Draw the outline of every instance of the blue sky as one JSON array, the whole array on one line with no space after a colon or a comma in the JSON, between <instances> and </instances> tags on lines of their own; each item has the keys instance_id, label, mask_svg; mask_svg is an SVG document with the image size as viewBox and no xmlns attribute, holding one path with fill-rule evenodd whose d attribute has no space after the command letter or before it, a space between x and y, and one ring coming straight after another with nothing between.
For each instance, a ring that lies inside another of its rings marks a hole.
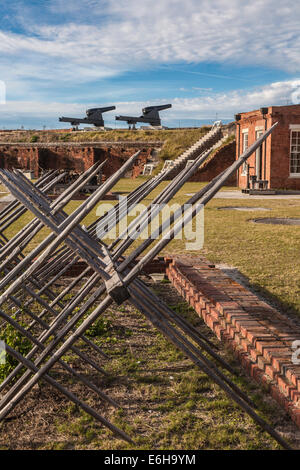
<instances>
[{"instance_id":1,"label":"blue sky","mask_svg":"<svg viewBox=\"0 0 300 470\"><path fill-rule=\"evenodd\" d=\"M26 128L67 127L57 121L60 115L81 116L87 107L114 104L118 110L106 114L107 122L114 125L114 114L139 114L145 105L172 102L173 108L161 113L164 125L188 125L211 121L215 119L232 120L235 113L264 106L288 104L300 102L300 3L289 0L280 3L269 0L253 0L249 2L234 0L161 0L157 2L150 0L44 0L1 0L0 5L0 81L6 85L6 104L0 104L0 128L14 128L22 125Z\"/></svg>"}]
</instances>

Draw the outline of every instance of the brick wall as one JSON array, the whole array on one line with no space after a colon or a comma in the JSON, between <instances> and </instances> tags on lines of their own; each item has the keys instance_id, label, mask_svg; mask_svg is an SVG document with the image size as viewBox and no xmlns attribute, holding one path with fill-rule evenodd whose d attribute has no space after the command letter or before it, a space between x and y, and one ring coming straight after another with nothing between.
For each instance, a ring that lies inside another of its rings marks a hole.
<instances>
[{"instance_id":1,"label":"brick wall","mask_svg":"<svg viewBox=\"0 0 300 470\"><path fill-rule=\"evenodd\" d=\"M237 131L236 136L236 158L243 153L243 131L248 130L248 145L250 146L256 139L256 131L260 128L264 130L266 124L268 128L278 121L278 125L266 142L262 146L262 179L268 180L270 189L289 189L300 190L300 178L290 177L290 124L300 124L300 105L293 106L271 107L267 108L267 113L264 118L260 110L253 111L246 113L241 113L241 119L236 127ZM247 177L240 168L238 176L238 186L241 188L247 188ZM256 175L256 157L254 152L248 160L250 167L250 175Z\"/></svg>"},{"instance_id":2,"label":"brick wall","mask_svg":"<svg viewBox=\"0 0 300 470\"><path fill-rule=\"evenodd\" d=\"M22 148L6 146L5 145L0 147L0 168L10 169L15 168L20 168L26 170L30 170L34 171L36 177L37 176L38 170L38 150L30 147L26 148Z\"/></svg>"},{"instance_id":3,"label":"brick wall","mask_svg":"<svg viewBox=\"0 0 300 470\"><path fill-rule=\"evenodd\" d=\"M282 108L278 109L273 107L272 118L272 123L277 122L279 123L271 137L271 154L270 177L271 184L273 188L297 189L300 190L300 173L298 178L294 178L290 177L290 127L289 129L290 124L298 124L300 127L300 106L291 106L284 109Z\"/></svg>"},{"instance_id":4,"label":"brick wall","mask_svg":"<svg viewBox=\"0 0 300 470\"><path fill-rule=\"evenodd\" d=\"M192 177L189 181L198 182L205 182L210 181L219 174L231 165L235 160L235 141L233 141L219 149L213 156L213 157L204 164ZM229 186L235 186L237 182L236 173L231 178L227 180L226 185Z\"/></svg>"},{"instance_id":5,"label":"brick wall","mask_svg":"<svg viewBox=\"0 0 300 470\"><path fill-rule=\"evenodd\" d=\"M74 146L62 145L19 145L0 145L0 168L10 169L15 168L33 171L36 178L38 177L40 169L48 170L51 169L59 169L72 170L79 173L83 172L93 165L94 162L108 160L103 168L103 172L105 179L113 174L123 165L125 161L139 149L134 146L121 147L117 146L98 147L91 145ZM140 156L127 176L135 177L142 173L144 165L151 155L152 147L147 148L142 148Z\"/></svg>"},{"instance_id":6,"label":"brick wall","mask_svg":"<svg viewBox=\"0 0 300 470\"><path fill-rule=\"evenodd\" d=\"M132 169L132 178L135 178L143 173L144 166L149 160L151 156L151 153L152 149L145 149L139 156L134 165Z\"/></svg>"},{"instance_id":7,"label":"brick wall","mask_svg":"<svg viewBox=\"0 0 300 470\"><path fill-rule=\"evenodd\" d=\"M77 172L82 172L89 168L93 164L94 160L94 149L90 147L85 147L81 148L75 147L64 148L60 147L53 147L49 148L38 148L39 164L40 168L45 170L54 169L60 169L73 170Z\"/></svg>"}]
</instances>

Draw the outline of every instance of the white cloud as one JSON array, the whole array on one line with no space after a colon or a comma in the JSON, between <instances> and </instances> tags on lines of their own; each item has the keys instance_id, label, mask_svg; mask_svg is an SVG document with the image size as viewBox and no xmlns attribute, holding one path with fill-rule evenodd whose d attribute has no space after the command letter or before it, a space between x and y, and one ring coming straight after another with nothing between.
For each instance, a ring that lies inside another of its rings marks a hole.
<instances>
[{"instance_id":1,"label":"white cloud","mask_svg":"<svg viewBox=\"0 0 300 470\"><path fill-rule=\"evenodd\" d=\"M217 112L220 117L232 119L234 115L239 112L254 110L264 106L276 106L291 104L299 104L295 99L300 98L300 79L296 80L277 82L250 90L243 90L231 91L227 93L217 93L200 97L181 99L183 98L174 98L173 102L173 113L176 113L176 117L184 116L185 117L196 117L200 119L213 118Z\"/></svg>"},{"instance_id":2,"label":"white cloud","mask_svg":"<svg viewBox=\"0 0 300 470\"><path fill-rule=\"evenodd\" d=\"M193 90L204 92L212 91L212 88L196 87L192 87Z\"/></svg>"},{"instance_id":3,"label":"white cloud","mask_svg":"<svg viewBox=\"0 0 300 470\"><path fill-rule=\"evenodd\" d=\"M69 3L61 0L53 0L48 2L47 14L54 15L50 24L44 20L48 16L28 19L28 5L26 21L27 32L22 34L5 31L0 32L0 54L5 58L13 59L21 76L23 68L26 77L30 74L29 67L32 67L32 77L40 76L39 69L47 72L51 80L56 72L57 79L75 80L80 78L84 81L117 74L122 71L144 66L161 64L213 62L242 65L269 66L291 72L300 71L300 36L299 31L300 3L290 0L274 5L274 0L253 0L249 3L238 0L184 0L164 0L160 2L128 0L113 1L75 0ZM55 23L55 14L65 13L70 22ZM5 59L2 74L9 73L8 65Z\"/></svg>"},{"instance_id":4,"label":"white cloud","mask_svg":"<svg viewBox=\"0 0 300 470\"><path fill-rule=\"evenodd\" d=\"M245 90L233 91L226 93L217 93L205 96L190 98L182 98L174 97L171 101L173 108L161 113L162 119L166 121L169 119L214 119L217 112L220 119L233 119L235 113L257 109L263 106L281 105L292 104L293 97L300 97L300 79L288 81L276 82L269 85L251 90ZM76 103L61 103L55 102L51 103L37 102L12 101L0 106L2 119L11 118L15 116L24 118L35 117L39 117L43 120L50 119L58 119L62 115L75 117L80 116L84 116L86 107L94 106L94 103L87 103L84 105ZM154 101L148 102L131 101L125 102L123 101L115 103L117 108L114 112L106 113L106 119L113 120L114 116L119 114L134 115L140 115L142 107L156 103ZM162 99L156 104L161 104L168 101Z\"/></svg>"}]
</instances>

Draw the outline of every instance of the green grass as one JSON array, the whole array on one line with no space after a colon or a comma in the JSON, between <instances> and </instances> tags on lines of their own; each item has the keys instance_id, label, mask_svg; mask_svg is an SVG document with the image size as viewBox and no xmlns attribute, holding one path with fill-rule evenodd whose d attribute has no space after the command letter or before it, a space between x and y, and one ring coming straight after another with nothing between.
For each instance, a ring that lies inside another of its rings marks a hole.
<instances>
[{"instance_id":1,"label":"green grass","mask_svg":"<svg viewBox=\"0 0 300 470\"><path fill-rule=\"evenodd\" d=\"M214 199L210 202L205 210L205 242L203 252L210 260L216 263L225 263L235 267L248 278L250 283L269 298L278 301L286 312L293 312L300 316L300 292L299 288L300 272L300 267L297 261L300 253L300 226L265 225L252 223L251 219L265 217L299 217L300 211L300 201L272 200L261 200L251 201ZM272 209L268 212L253 212L228 211L217 210L221 206L235 206L261 206ZM169 248L171 252L182 250L183 246L174 242Z\"/></svg>"},{"instance_id":2,"label":"green grass","mask_svg":"<svg viewBox=\"0 0 300 470\"><path fill-rule=\"evenodd\" d=\"M265 217L287 217L291 218L300 216L300 199L294 199L220 199L214 198L205 208L205 237L204 246L200 253L186 250L185 240L173 240L162 253L179 253L203 254L214 263L225 263L235 267L248 278L250 283L258 289L261 293L278 302L286 312L293 312L300 316L300 291L299 287L300 273L300 266L297 261L300 254L300 226L267 225L253 223L250 219ZM174 198L172 202L182 204L188 199L187 193L193 193L199 190L206 183L186 183ZM243 206L264 207L271 210L267 212L255 211L217 210L224 206ZM128 182L128 190L132 190L137 182ZM166 181L150 196L153 197L161 190ZM238 189L229 187L222 190L234 190ZM124 189L124 181L120 181L120 186Z\"/></svg>"},{"instance_id":3,"label":"green grass","mask_svg":"<svg viewBox=\"0 0 300 470\"><path fill-rule=\"evenodd\" d=\"M175 158L209 131L210 127L204 126L200 128L190 129L162 130L140 130L136 131L122 130L101 131L79 132L62 132L34 131L14 132L5 134L1 133L1 142L26 142L30 143L37 142L54 142L58 141L65 142L101 142L105 141L114 142L122 141L135 142L141 141L146 142L162 142L162 147L159 156L161 161L160 166L156 168L158 172L163 164L164 160Z\"/></svg>"},{"instance_id":4,"label":"green grass","mask_svg":"<svg viewBox=\"0 0 300 470\"><path fill-rule=\"evenodd\" d=\"M205 256L214 263L224 263L235 267L248 278L250 283L259 291L271 299L277 301L286 312L293 312L300 316L300 266L297 261L300 255L300 226L269 225L252 223L251 219L267 217L286 217L291 218L300 216L300 199L294 199L229 199L213 198L204 209L205 224L204 239L204 248L199 252L186 250L185 240L173 240L161 254L182 254L187 253ZM172 202L182 204L188 199L187 193L193 193L199 190L206 183L186 183L174 198ZM225 206L249 206L267 208L271 211L247 211L219 210L218 208ZM238 189L228 187L221 190L234 190Z\"/></svg>"},{"instance_id":5,"label":"green grass","mask_svg":"<svg viewBox=\"0 0 300 470\"><path fill-rule=\"evenodd\" d=\"M146 130L130 131L125 129L123 130L97 131L81 132L60 132L38 131L20 131L1 134L1 141L12 142L29 142L33 141L46 142L66 141L69 142L97 142L108 141L112 142L125 141L166 141L170 139L175 139L190 138L187 136L198 138L198 136L208 131L210 127L204 126L200 128L190 129L185 128L173 130Z\"/></svg>"},{"instance_id":6,"label":"green grass","mask_svg":"<svg viewBox=\"0 0 300 470\"><path fill-rule=\"evenodd\" d=\"M155 329L151 328L143 316L127 304L107 312L87 333L111 358L106 367L111 376L101 379L100 387L122 405L120 410L108 409L90 395L85 396L89 403L100 407L100 411L115 424L134 437L135 443L133 447L111 436L108 430L96 424L91 418L60 398L55 398L54 412L42 402L40 406L41 419L38 413L31 418L37 422L28 423L33 443L29 443L25 421L17 425L27 447L54 449L278 449L277 445L227 398L225 394L200 371L194 367ZM276 298L286 310L300 314L299 282L300 268L297 262L300 246L299 227L285 226L257 225L248 220L257 217L299 217L300 200L254 200L250 199L245 200L233 199L213 199L205 209L205 243L202 251L189 253L205 256L214 262L222 262L236 267L259 289L271 298ZM259 413L275 425L282 422L282 412L266 399L262 390L242 375L241 368L235 363L231 354L222 346L219 354L240 371L236 383L254 398L259 407ZM175 303L170 306L209 336L212 341L216 340L190 307L178 298ZM205 183L187 183L172 201L182 204L188 197L184 194L196 192ZM235 205L271 208L270 212L254 212L220 211L219 207ZM9 435L9 423L3 424L0 435L0 447L22 446L16 441ZM136 180L122 179L113 190L118 191L131 191L140 183ZM184 240L173 240L164 253L186 253ZM27 213L11 230L9 237L18 231L31 217ZM31 244L30 249L43 238L48 231L44 230ZM161 282L156 288L162 295L169 285ZM79 205L80 201L72 201L67 208L68 213ZM86 226L95 219L95 209L84 222ZM148 203L168 182L164 182L147 200ZM65 360L70 364L78 363L71 353Z\"/></svg>"},{"instance_id":7,"label":"green grass","mask_svg":"<svg viewBox=\"0 0 300 470\"><path fill-rule=\"evenodd\" d=\"M7 323L6 326L1 328L0 333L0 340L4 341L6 345L11 347L24 356L28 354L32 346L29 340L20 333L15 330L14 327ZM8 354L6 356L6 362L3 364L0 363L0 382L2 382L12 371L18 365L18 361L14 358ZM26 324L21 321L20 323L23 328ZM11 317L15 320L14 316Z\"/></svg>"},{"instance_id":8,"label":"green grass","mask_svg":"<svg viewBox=\"0 0 300 470\"><path fill-rule=\"evenodd\" d=\"M161 254L182 253L203 254L214 263L225 263L235 267L249 279L250 283L258 288L261 292L278 301L287 312L296 312L300 317L300 292L299 288L300 266L297 261L300 253L300 233L299 226L290 226L255 224L250 219L261 217L299 217L300 211L300 201L296 199L272 199L257 200L245 199L213 199L205 208L205 241L203 249L199 252L187 251L184 240L173 240ZM188 200L187 193L193 193L203 187L206 183L186 183L171 202L182 204ZM252 206L269 208L271 212L247 212L226 210L218 210L219 206ZM121 179L112 191L130 192L140 184L140 180ZM10 238L23 227L24 223L30 221L32 216L27 212L21 219L6 231L6 235ZM28 251L38 244L49 231L44 228L29 246ZM168 184L164 181L143 203L147 204ZM94 209L83 222L86 226L96 219L96 209ZM71 201L65 210L69 213L79 206L80 201ZM110 202L116 205L116 200ZM232 190L237 188L225 188ZM136 241L132 246L136 246Z\"/></svg>"},{"instance_id":9,"label":"green grass","mask_svg":"<svg viewBox=\"0 0 300 470\"><path fill-rule=\"evenodd\" d=\"M56 449L99 449L114 450L147 449L151 450L166 449L276 449L280 447L246 415L203 373L195 367L156 330L146 323L142 315L131 307L126 307L125 317L134 327L133 337L129 340L124 336L123 329L118 328L115 333L117 340L114 344L107 344L101 334L98 343L113 359L106 365L111 377L102 381L105 390L108 386L108 394L116 399L122 408L115 410L111 409L106 415L114 424L134 438L133 445L112 437L110 431L100 426L89 416L73 405L68 405L61 411L54 430L56 437L50 443L37 448ZM279 418L277 409L265 401L261 390L253 383L244 377L240 376L235 380L241 388L255 398L256 402L259 406L259 414L269 421L275 423ZM200 321L186 304L181 302L181 314L199 326ZM235 367L237 367L231 354L222 350L220 354ZM209 337L208 328L201 323ZM108 312L106 317L111 318ZM143 341L144 347L140 348Z\"/></svg>"}]
</instances>

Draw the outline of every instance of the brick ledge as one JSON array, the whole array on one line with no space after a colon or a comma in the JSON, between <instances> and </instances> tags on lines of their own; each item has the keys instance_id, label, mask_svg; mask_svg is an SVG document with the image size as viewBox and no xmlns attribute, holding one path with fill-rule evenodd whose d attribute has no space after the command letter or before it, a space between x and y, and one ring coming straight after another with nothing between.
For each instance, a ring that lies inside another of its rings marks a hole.
<instances>
[{"instance_id":1,"label":"brick ledge","mask_svg":"<svg viewBox=\"0 0 300 470\"><path fill-rule=\"evenodd\" d=\"M292 352L291 344L295 340L300 340L300 332L293 322L234 280L203 258L191 257L176 257L166 258L166 273L169 279L181 295L195 310L221 341L227 343L249 375L266 388L274 399L288 412L295 423L300 427L300 365L295 365L291 362Z\"/></svg>"}]
</instances>

